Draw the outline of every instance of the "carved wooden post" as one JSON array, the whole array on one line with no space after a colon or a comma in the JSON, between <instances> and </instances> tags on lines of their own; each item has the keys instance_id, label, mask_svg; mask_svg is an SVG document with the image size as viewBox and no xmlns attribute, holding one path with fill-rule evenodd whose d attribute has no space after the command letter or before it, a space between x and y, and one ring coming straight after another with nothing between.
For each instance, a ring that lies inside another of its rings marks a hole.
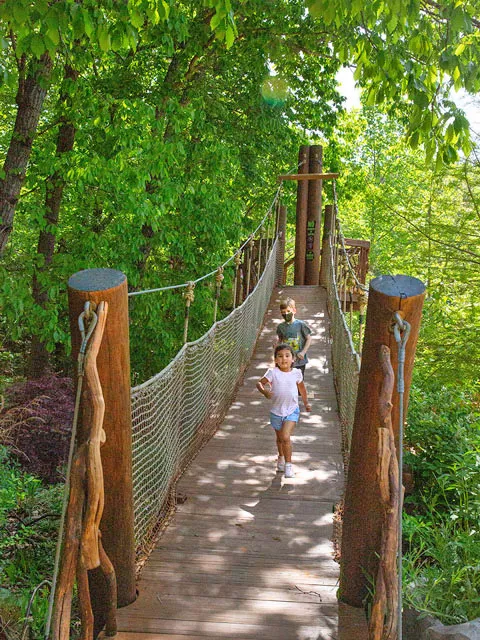
<instances>
[{"instance_id":1,"label":"carved wooden post","mask_svg":"<svg viewBox=\"0 0 480 640\"><path fill-rule=\"evenodd\" d=\"M305 282L305 266L306 244L307 209L308 203L308 180L299 180L297 186L296 225L295 257L294 268L294 285L303 285ZM309 146L305 145L300 147L298 162L298 174L309 174Z\"/></svg>"},{"instance_id":2,"label":"carved wooden post","mask_svg":"<svg viewBox=\"0 0 480 640\"><path fill-rule=\"evenodd\" d=\"M318 285L319 281L320 257L320 234L322 198L322 179L308 181L308 200L306 230L305 276L305 285ZM310 146L309 159L309 174L317 174L322 172L322 164L323 148L319 145Z\"/></svg>"},{"instance_id":3,"label":"carved wooden post","mask_svg":"<svg viewBox=\"0 0 480 640\"><path fill-rule=\"evenodd\" d=\"M330 251L329 249L330 237L333 231L332 224L333 226L333 205L326 205L324 211L324 221L322 241L321 262L319 281L320 285L326 287L328 282L328 272L329 266L328 262L330 258Z\"/></svg>"},{"instance_id":4,"label":"carved wooden post","mask_svg":"<svg viewBox=\"0 0 480 640\"><path fill-rule=\"evenodd\" d=\"M286 228L287 209L285 205L280 205L278 216L278 241L277 256L276 279L276 285L280 286L285 284L283 277L283 269L285 258Z\"/></svg>"},{"instance_id":5,"label":"carved wooden post","mask_svg":"<svg viewBox=\"0 0 480 640\"><path fill-rule=\"evenodd\" d=\"M381 545L383 510L376 474L378 447L377 431L381 420L379 413L379 398L383 377L379 355L381 344L390 348L393 370L397 376L398 351L392 328L393 313L397 312L411 325L410 336L407 344L404 377L405 383L404 406L405 417L425 290L422 281L412 277L399 275L394 276L381 276L372 280L370 284L365 333L347 480L342 537L342 560L340 590L340 599L349 604L360 607L367 592L368 578L376 575ZM392 420L398 452L399 402L396 388L392 399L393 405Z\"/></svg>"},{"instance_id":6,"label":"carved wooden post","mask_svg":"<svg viewBox=\"0 0 480 640\"><path fill-rule=\"evenodd\" d=\"M105 504L100 527L104 549L110 558L115 569L118 585L118 606L124 606L134 601L136 597L135 570L135 554L133 526L130 378L130 366L127 279L122 272L111 269L89 269L74 274L68 281L69 310L72 341L72 356L76 362L81 340L78 328L78 318L87 300L98 304L102 299L109 304L109 315L97 361L98 371L105 401L104 428L106 435L106 442L101 451L104 476ZM108 595L103 574L97 569L88 573L95 620L95 631L99 631L105 623ZM80 415L78 429L78 442L82 444L85 429Z\"/></svg>"}]
</instances>

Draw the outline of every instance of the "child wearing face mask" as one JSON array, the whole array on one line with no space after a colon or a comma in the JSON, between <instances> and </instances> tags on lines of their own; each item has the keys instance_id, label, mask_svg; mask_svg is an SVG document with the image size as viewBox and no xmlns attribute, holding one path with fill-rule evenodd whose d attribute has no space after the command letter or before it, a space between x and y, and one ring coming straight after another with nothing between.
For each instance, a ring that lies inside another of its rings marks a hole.
<instances>
[{"instance_id":1,"label":"child wearing face mask","mask_svg":"<svg viewBox=\"0 0 480 640\"><path fill-rule=\"evenodd\" d=\"M295 318L296 310L295 301L291 298L287 298L280 301L280 312L284 321L277 326L277 339L276 344L283 343L289 344L293 349L295 356L294 367L299 369L304 377L305 371L305 367L308 361L307 352L310 346L312 331L308 325L301 320Z\"/></svg>"}]
</instances>

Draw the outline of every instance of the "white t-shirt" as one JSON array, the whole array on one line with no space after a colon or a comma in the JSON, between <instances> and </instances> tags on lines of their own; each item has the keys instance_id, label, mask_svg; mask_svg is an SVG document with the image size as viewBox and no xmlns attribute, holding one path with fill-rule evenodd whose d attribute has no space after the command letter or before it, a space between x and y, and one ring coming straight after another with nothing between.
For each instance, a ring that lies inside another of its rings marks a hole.
<instances>
[{"instance_id":1,"label":"white t-shirt","mask_svg":"<svg viewBox=\"0 0 480 640\"><path fill-rule=\"evenodd\" d=\"M285 372L281 371L278 367L272 369L268 369L264 376L270 383L272 388L272 399L271 412L279 416L284 417L289 415L299 406L298 399L298 390L297 383L302 382L303 378L301 371L295 367L291 371Z\"/></svg>"}]
</instances>

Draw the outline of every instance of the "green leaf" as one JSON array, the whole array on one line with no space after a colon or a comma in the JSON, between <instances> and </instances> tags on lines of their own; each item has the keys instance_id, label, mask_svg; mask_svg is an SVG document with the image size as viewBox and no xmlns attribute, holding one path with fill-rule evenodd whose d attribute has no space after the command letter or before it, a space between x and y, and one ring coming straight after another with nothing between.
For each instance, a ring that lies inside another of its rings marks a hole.
<instances>
[{"instance_id":1,"label":"green leaf","mask_svg":"<svg viewBox=\"0 0 480 640\"><path fill-rule=\"evenodd\" d=\"M110 35L108 29L105 25L99 25L97 30L97 34L100 47L105 52L111 50L111 42Z\"/></svg>"},{"instance_id":2,"label":"green leaf","mask_svg":"<svg viewBox=\"0 0 480 640\"><path fill-rule=\"evenodd\" d=\"M23 24L27 22L29 16L27 7L22 4L22 3L17 1L13 5L13 16L18 24Z\"/></svg>"},{"instance_id":3,"label":"green leaf","mask_svg":"<svg viewBox=\"0 0 480 640\"><path fill-rule=\"evenodd\" d=\"M229 25L226 30L225 37L226 45L227 49L230 49L233 44L235 39L235 35L232 27Z\"/></svg>"},{"instance_id":4,"label":"green leaf","mask_svg":"<svg viewBox=\"0 0 480 640\"><path fill-rule=\"evenodd\" d=\"M139 28L143 26L144 22L144 18L142 13L136 9L135 9L131 11L130 17L131 23L132 23L134 27Z\"/></svg>"},{"instance_id":5,"label":"green leaf","mask_svg":"<svg viewBox=\"0 0 480 640\"><path fill-rule=\"evenodd\" d=\"M45 47L43 39L40 35L36 33L32 35L30 46L32 51L38 59L40 58L45 51Z\"/></svg>"}]
</instances>

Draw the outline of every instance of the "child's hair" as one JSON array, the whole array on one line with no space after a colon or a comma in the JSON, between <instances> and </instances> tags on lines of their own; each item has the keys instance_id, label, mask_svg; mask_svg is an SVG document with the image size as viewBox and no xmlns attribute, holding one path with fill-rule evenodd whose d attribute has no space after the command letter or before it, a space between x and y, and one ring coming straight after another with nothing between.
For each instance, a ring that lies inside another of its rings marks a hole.
<instances>
[{"instance_id":1,"label":"child's hair","mask_svg":"<svg viewBox=\"0 0 480 640\"><path fill-rule=\"evenodd\" d=\"M290 307L295 308L295 302L292 298L288 297L289 298L282 299L280 302L280 309L284 309L290 306Z\"/></svg>"},{"instance_id":2,"label":"child's hair","mask_svg":"<svg viewBox=\"0 0 480 640\"><path fill-rule=\"evenodd\" d=\"M281 343L275 347L274 354L274 358L276 358L279 352L284 350L288 350L291 354L293 359L295 359L295 355L293 349L291 345L286 343ZM292 363L292 368L293 366L293 361Z\"/></svg>"}]
</instances>

